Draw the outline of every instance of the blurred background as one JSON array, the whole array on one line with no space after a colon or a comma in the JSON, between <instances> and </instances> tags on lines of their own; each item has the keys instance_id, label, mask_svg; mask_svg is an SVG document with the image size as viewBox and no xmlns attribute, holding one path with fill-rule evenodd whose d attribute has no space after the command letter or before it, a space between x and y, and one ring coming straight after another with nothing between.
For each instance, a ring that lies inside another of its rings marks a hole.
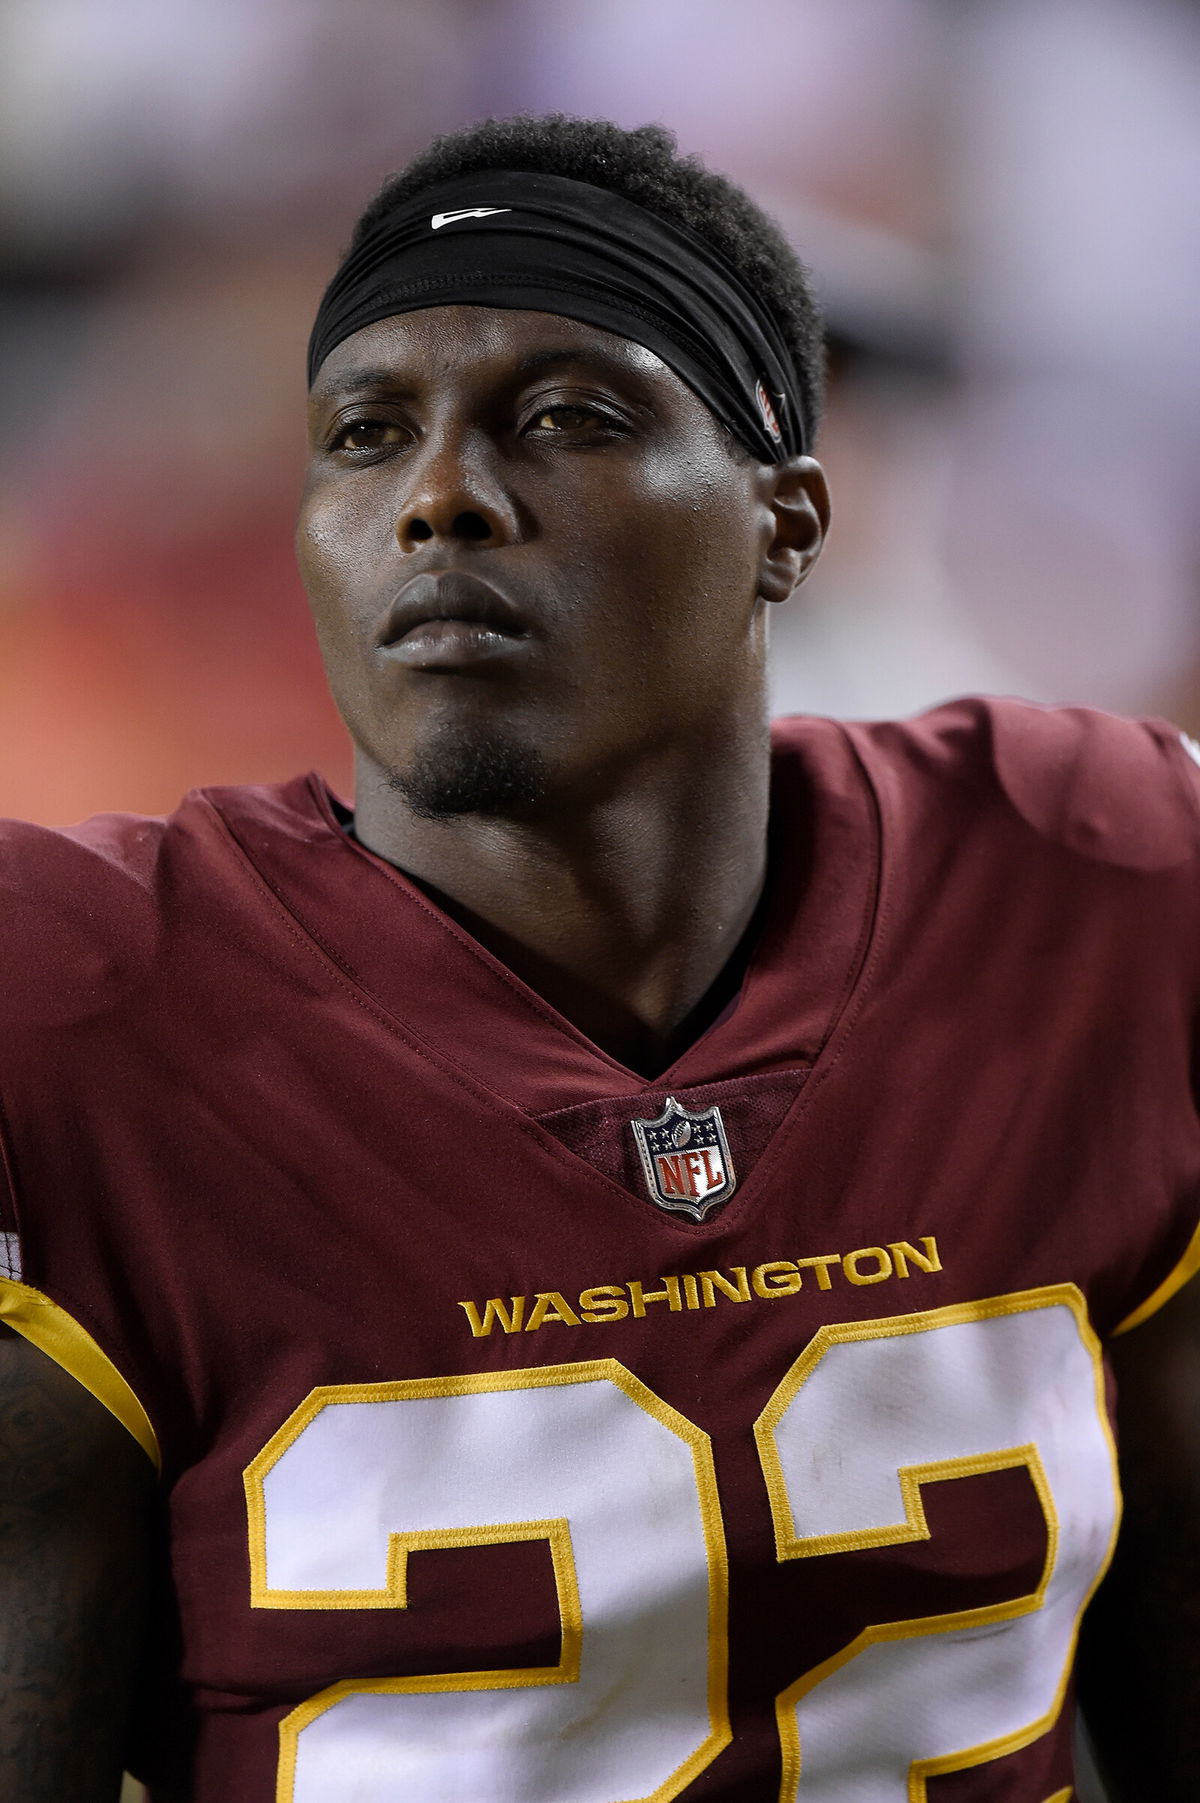
<instances>
[{"instance_id":1,"label":"blurred background","mask_svg":"<svg viewBox=\"0 0 1200 1803\"><path fill-rule=\"evenodd\" d=\"M1197 594L1200 342L1193 319L1200 266L1200 10L1188 0L437 0L0 0L0 811L61 823L102 807L163 811L194 783L276 778L313 764L346 787L348 748L324 691L289 544L302 453L303 349L316 300L366 196L431 135L491 112L551 109L665 123L774 211L814 270L829 312L835 364L824 446L838 512L827 561L775 634L775 689L779 711L903 712L972 688L1161 713L1200 729L1200 599Z\"/></svg>"}]
</instances>

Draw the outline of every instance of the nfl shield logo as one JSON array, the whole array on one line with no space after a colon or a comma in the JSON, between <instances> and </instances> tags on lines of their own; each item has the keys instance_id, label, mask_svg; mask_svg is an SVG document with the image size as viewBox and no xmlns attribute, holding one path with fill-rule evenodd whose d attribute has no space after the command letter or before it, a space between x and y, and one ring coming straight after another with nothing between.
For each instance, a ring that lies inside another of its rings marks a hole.
<instances>
[{"instance_id":1,"label":"nfl shield logo","mask_svg":"<svg viewBox=\"0 0 1200 1803\"><path fill-rule=\"evenodd\" d=\"M634 1119L631 1123L651 1199L665 1210L685 1213L698 1222L733 1194L736 1180L719 1106L695 1113L681 1106L674 1097L667 1097L662 1113L654 1120Z\"/></svg>"}]
</instances>

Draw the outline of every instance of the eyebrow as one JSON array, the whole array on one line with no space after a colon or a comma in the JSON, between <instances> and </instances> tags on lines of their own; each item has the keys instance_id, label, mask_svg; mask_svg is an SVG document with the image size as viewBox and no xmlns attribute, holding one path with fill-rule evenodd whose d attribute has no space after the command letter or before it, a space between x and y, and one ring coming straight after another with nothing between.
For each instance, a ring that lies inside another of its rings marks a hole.
<instances>
[{"instance_id":1,"label":"eyebrow","mask_svg":"<svg viewBox=\"0 0 1200 1803\"><path fill-rule=\"evenodd\" d=\"M518 382L554 369L581 364L594 366L613 379L627 383L638 381L642 373L617 356L600 349L586 349L571 347L548 347L528 352L515 365L513 376ZM322 401L346 393L384 393L407 396L413 392L412 378L404 371L380 365L363 365L350 368L330 381L322 382L319 376L313 386L310 398L314 401Z\"/></svg>"},{"instance_id":2,"label":"eyebrow","mask_svg":"<svg viewBox=\"0 0 1200 1803\"><path fill-rule=\"evenodd\" d=\"M518 362L516 373L523 378L573 364L591 364L618 379L636 379L639 372L618 356L601 349L585 349L560 347L530 352Z\"/></svg>"},{"instance_id":3,"label":"eyebrow","mask_svg":"<svg viewBox=\"0 0 1200 1803\"><path fill-rule=\"evenodd\" d=\"M318 377L310 391L310 399L315 401L324 400L343 393L371 391L410 392L410 386L402 380L395 370L380 366L358 366L348 370L331 380Z\"/></svg>"}]
</instances>

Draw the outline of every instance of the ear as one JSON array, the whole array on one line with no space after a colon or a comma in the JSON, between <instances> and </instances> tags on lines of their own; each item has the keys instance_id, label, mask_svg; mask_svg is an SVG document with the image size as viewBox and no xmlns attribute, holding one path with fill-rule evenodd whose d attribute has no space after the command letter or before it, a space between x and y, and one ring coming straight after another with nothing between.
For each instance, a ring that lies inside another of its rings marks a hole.
<instances>
[{"instance_id":1,"label":"ear","mask_svg":"<svg viewBox=\"0 0 1200 1803\"><path fill-rule=\"evenodd\" d=\"M782 465L763 468L769 489L765 498L774 525L763 556L758 587L758 596L769 602L784 602L810 573L823 547L831 518L828 487L822 466L813 457L795 457Z\"/></svg>"}]
</instances>

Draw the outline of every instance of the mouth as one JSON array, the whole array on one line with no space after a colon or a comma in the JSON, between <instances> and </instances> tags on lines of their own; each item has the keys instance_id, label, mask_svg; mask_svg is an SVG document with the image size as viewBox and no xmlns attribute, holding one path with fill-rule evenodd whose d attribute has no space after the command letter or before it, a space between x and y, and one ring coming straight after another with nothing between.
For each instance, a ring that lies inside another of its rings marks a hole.
<instances>
[{"instance_id":1,"label":"mouth","mask_svg":"<svg viewBox=\"0 0 1200 1803\"><path fill-rule=\"evenodd\" d=\"M482 579L460 571L426 572L407 583L390 606L379 636L379 646L388 661L419 670L459 669L512 656L531 643L532 633L528 624L506 598Z\"/></svg>"}]
</instances>

